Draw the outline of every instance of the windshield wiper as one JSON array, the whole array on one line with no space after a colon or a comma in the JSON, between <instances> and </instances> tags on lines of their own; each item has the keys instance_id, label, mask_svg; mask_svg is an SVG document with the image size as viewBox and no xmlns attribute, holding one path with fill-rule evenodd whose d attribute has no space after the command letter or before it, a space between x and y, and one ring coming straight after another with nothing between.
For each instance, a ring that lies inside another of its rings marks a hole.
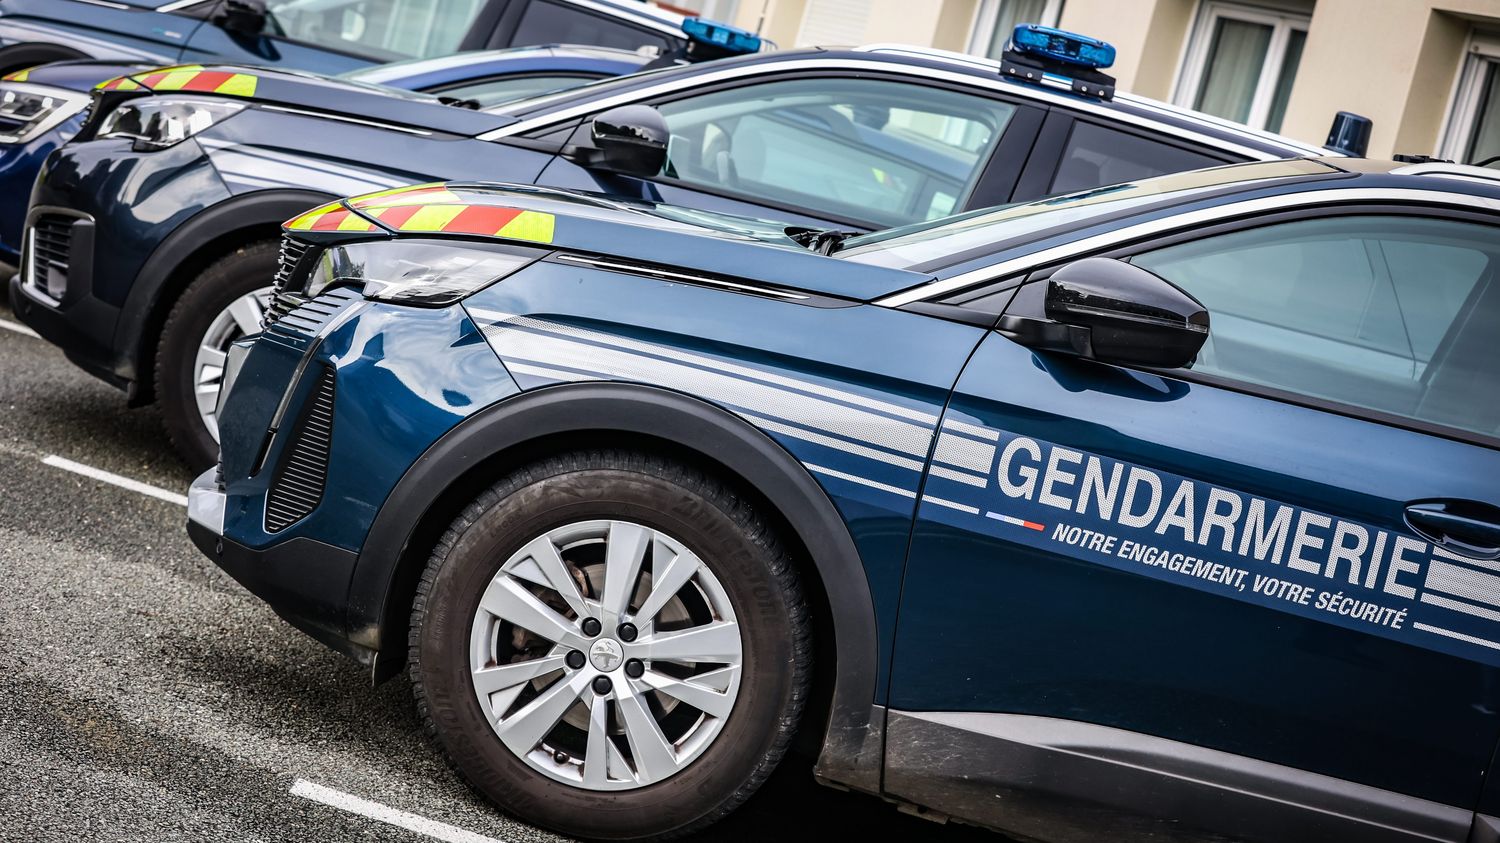
<instances>
[{"instance_id":1,"label":"windshield wiper","mask_svg":"<svg viewBox=\"0 0 1500 843\"><path fill-rule=\"evenodd\" d=\"M788 227L785 232L789 238L808 249L822 255L830 255L836 251L846 239L864 234L864 232L840 229L817 229L797 227Z\"/></svg>"}]
</instances>

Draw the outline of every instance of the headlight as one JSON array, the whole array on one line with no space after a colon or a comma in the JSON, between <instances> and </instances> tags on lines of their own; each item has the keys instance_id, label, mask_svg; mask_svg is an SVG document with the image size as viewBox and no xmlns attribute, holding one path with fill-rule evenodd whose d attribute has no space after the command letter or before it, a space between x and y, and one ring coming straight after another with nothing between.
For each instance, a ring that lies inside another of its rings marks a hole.
<instances>
[{"instance_id":1,"label":"headlight","mask_svg":"<svg viewBox=\"0 0 1500 843\"><path fill-rule=\"evenodd\" d=\"M546 254L546 250L522 247L509 244L432 240L396 240L357 243L327 247L320 255L301 291L308 299L337 284L360 285L366 298L407 304L439 306L453 303L499 279L506 277Z\"/></svg>"},{"instance_id":2,"label":"headlight","mask_svg":"<svg viewBox=\"0 0 1500 843\"><path fill-rule=\"evenodd\" d=\"M12 82L0 83L0 143L26 143L57 126L85 109L91 99L85 94L43 86Z\"/></svg>"},{"instance_id":3,"label":"headlight","mask_svg":"<svg viewBox=\"0 0 1500 843\"><path fill-rule=\"evenodd\" d=\"M138 151L159 150L175 145L203 131L244 109L246 104L216 99L162 98L143 98L125 102L104 117L95 136L99 138L129 138L135 140L134 148Z\"/></svg>"}]
</instances>

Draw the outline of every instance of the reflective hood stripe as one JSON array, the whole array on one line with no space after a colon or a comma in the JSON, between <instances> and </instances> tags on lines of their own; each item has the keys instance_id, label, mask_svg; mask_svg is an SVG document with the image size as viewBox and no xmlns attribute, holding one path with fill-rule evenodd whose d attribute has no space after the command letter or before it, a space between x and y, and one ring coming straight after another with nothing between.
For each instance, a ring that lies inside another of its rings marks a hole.
<instances>
[{"instance_id":1,"label":"reflective hood stripe","mask_svg":"<svg viewBox=\"0 0 1500 843\"><path fill-rule=\"evenodd\" d=\"M430 233L465 234L551 244L555 229L555 216L549 213L493 205L460 203L452 204L397 204L385 207L371 207L362 203L354 203L360 212L378 221L384 226L403 233Z\"/></svg>"},{"instance_id":2,"label":"reflective hood stripe","mask_svg":"<svg viewBox=\"0 0 1500 843\"><path fill-rule=\"evenodd\" d=\"M28 80L31 68L28 68L13 72L2 77L0 77L0 81L8 81L23 82Z\"/></svg>"},{"instance_id":3,"label":"reflective hood stripe","mask_svg":"<svg viewBox=\"0 0 1500 843\"><path fill-rule=\"evenodd\" d=\"M127 91L140 89L141 85L131 78L127 76L122 76L103 82L96 86L97 90L105 91L110 90L122 90Z\"/></svg>"},{"instance_id":4,"label":"reflective hood stripe","mask_svg":"<svg viewBox=\"0 0 1500 843\"><path fill-rule=\"evenodd\" d=\"M180 91L210 93L241 97L254 97L257 87L257 77L252 74L206 70L202 65L186 65L161 69L132 77L123 77L103 83L97 87L102 90L130 90L143 87L156 92Z\"/></svg>"}]
</instances>

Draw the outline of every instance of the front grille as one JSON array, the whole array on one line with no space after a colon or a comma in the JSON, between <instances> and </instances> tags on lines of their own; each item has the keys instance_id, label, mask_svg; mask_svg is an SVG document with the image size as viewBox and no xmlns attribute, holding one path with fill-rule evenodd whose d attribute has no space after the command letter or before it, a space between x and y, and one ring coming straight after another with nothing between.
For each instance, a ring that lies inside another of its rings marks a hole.
<instances>
[{"instance_id":1,"label":"front grille","mask_svg":"<svg viewBox=\"0 0 1500 843\"><path fill-rule=\"evenodd\" d=\"M72 227L78 218L54 214L44 214L35 219L30 227L31 243L31 285L55 298L60 298L65 289L71 253Z\"/></svg>"},{"instance_id":2,"label":"front grille","mask_svg":"<svg viewBox=\"0 0 1500 843\"><path fill-rule=\"evenodd\" d=\"M267 329L303 300L302 296L293 294L288 288L288 284L299 266L313 249L312 244L293 239L288 235L284 235L281 240L278 255L278 267L273 283L273 292L272 301L263 318L262 330Z\"/></svg>"},{"instance_id":3,"label":"front grille","mask_svg":"<svg viewBox=\"0 0 1500 843\"><path fill-rule=\"evenodd\" d=\"M268 490L265 520L266 531L270 533L280 532L308 515L318 506L324 493L331 443L335 394L335 375L331 368L323 367L298 419L291 430L291 437L280 466Z\"/></svg>"},{"instance_id":4,"label":"front grille","mask_svg":"<svg viewBox=\"0 0 1500 843\"><path fill-rule=\"evenodd\" d=\"M267 311L265 333L269 336L289 339L300 344L316 336L331 319L350 302L363 297L358 290L348 287L337 287L311 299L287 293L279 293L274 297L272 305Z\"/></svg>"}]
</instances>

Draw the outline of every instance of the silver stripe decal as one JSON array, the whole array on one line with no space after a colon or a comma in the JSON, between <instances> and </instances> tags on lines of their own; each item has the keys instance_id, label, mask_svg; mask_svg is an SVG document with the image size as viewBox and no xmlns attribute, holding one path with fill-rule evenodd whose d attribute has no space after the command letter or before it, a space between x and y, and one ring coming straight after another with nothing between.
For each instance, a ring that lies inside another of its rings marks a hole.
<instances>
[{"instance_id":1,"label":"silver stripe decal","mask_svg":"<svg viewBox=\"0 0 1500 843\"><path fill-rule=\"evenodd\" d=\"M914 499L916 495L911 491L828 468L810 463L803 463L804 467L813 472L829 476Z\"/></svg>"},{"instance_id":2,"label":"silver stripe decal","mask_svg":"<svg viewBox=\"0 0 1500 843\"><path fill-rule=\"evenodd\" d=\"M1500 577L1434 560L1430 562L1425 583L1425 590L1434 590L1500 609Z\"/></svg>"},{"instance_id":3,"label":"silver stripe decal","mask_svg":"<svg viewBox=\"0 0 1500 843\"><path fill-rule=\"evenodd\" d=\"M554 380L570 382L597 380L594 376L544 367L522 362L507 362L506 368L513 373L517 373Z\"/></svg>"},{"instance_id":4,"label":"silver stripe decal","mask_svg":"<svg viewBox=\"0 0 1500 843\"><path fill-rule=\"evenodd\" d=\"M605 374L610 377L677 388L723 405L739 406L860 442L872 443L918 459L925 459L931 438L929 429L785 389L611 347L592 345L569 339L494 325L482 329L503 361L516 357L525 361Z\"/></svg>"},{"instance_id":5,"label":"silver stripe decal","mask_svg":"<svg viewBox=\"0 0 1500 843\"><path fill-rule=\"evenodd\" d=\"M977 477L954 470L943 466L933 465L930 470L931 475L968 485L982 488L988 485L988 477Z\"/></svg>"},{"instance_id":6,"label":"silver stripe decal","mask_svg":"<svg viewBox=\"0 0 1500 843\"><path fill-rule=\"evenodd\" d=\"M793 426L774 419L742 411L740 415L754 424L767 430L852 454L879 461L915 472L922 471L922 463L918 460L887 453L856 443L838 439L816 432Z\"/></svg>"},{"instance_id":7,"label":"silver stripe decal","mask_svg":"<svg viewBox=\"0 0 1500 843\"><path fill-rule=\"evenodd\" d=\"M422 136L431 136L434 132L388 123L351 117L339 114L272 105L258 105L257 107L266 110L338 121L362 125Z\"/></svg>"},{"instance_id":8,"label":"silver stripe decal","mask_svg":"<svg viewBox=\"0 0 1500 843\"><path fill-rule=\"evenodd\" d=\"M668 357L698 366L779 385L929 425L937 424L937 415L764 370L756 369L662 346L558 323L475 307L468 310L473 317L493 320L497 327L521 327L561 334L623 349Z\"/></svg>"},{"instance_id":9,"label":"silver stripe decal","mask_svg":"<svg viewBox=\"0 0 1500 843\"><path fill-rule=\"evenodd\" d=\"M991 429L954 419L950 417L944 417L943 426L956 432L995 442L999 440L999 433Z\"/></svg>"},{"instance_id":10,"label":"silver stripe decal","mask_svg":"<svg viewBox=\"0 0 1500 843\"><path fill-rule=\"evenodd\" d=\"M1481 560L1463 556L1436 545L1431 545L1433 554L1440 557L1467 565L1484 568L1495 571L1500 572L1500 561Z\"/></svg>"},{"instance_id":11,"label":"silver stripe decal","mask_svg":"<svg viewBox=\"0 0 1500 843\"><path fill-rule=\"evenodd\" d=\"M994 280L1025 269L1125 243L1131 240L1168 231L1198 226L1235 216L1303 206L1369 200L1386 202L1412 201L1480 208L1489 211L1500 211L1500 200L1450 193L1435 185L1425 189L1352 188L1319 190L1301 193L1262 197L1165 217L1038 251L893 294L874 301L879 306L898 307L912 302L926 300Z\"/></svg>"},{"instance_id":12,"label":"silver stripe decal","mask_svg":"<svg viewBox=\"0 0 1500 843\"><path fill-rule=\"evenodd\" d=\"M924 494L922 497L923 502L931 503L963 512L974 515L980 514L978 508L946 500L932 495Z\"/></svg>"},{"instance_id":13,"label":"silver stripe decal","mask_svg":"<svg viewBox=\"0 0 1500 843\"><path fill-rule=\"evenodd\" d=\"M1500 612L1469 604L1432 594L1423 593L1420 598L1421 602L1427 603L1455 611L1461 612L1492 621L1500 621Z\"/></svg>"},{"instance_id":14,"label":"silver stripe decal","mask_svg":"<svg viewBox=\"0 0 1500 843\"><path fill-rule=\"evenodd\" d=\"M996 448L995 445L982 443L960 437L944 429L939 437L934 456L935 460L987 477L993 465Z\"/></svg>"},{"instance_id":15,"label":"silver stripe decal","mask_svg":"<svg viewBox=\"0 0 1500 843\"><path fill-rule=\"evenodd\" d=\"M1179 125L1166 124L1149 118L1091 104L1074 97L1051 93L1044 89L1010 83L997 76L993 78L926 67L914 67L891 61L848 59L810 58L736 66L709 73L700 73L557 110L496 129L478 136L482 140L495 140L531 131L623 104L651 99L665 94L747 76L770 75L807 70L849 70L887 73L920 81L938 79L969 87L1002 92L1108 118L1121 123L1130 124L1240 155L1251 160L1275 160L1278 155L1194 132ZM566 102L570 94L559 94L537 102ZM501 108L494 113L506 113Z\"/></svg>"},{"instance_id":16,"label":"silver stripe decal","mask_svg":"<svg viewBox=\"0 0 1500 843\"><path fill-rule=\"evenodd\" d=\"M1493 649L1500 650L1500 643L1495 642L1447 629L1434 626L1420 622L1415 622L1412 627L1427 632L1459 640Z\"/></svg>"}]
</instances>

